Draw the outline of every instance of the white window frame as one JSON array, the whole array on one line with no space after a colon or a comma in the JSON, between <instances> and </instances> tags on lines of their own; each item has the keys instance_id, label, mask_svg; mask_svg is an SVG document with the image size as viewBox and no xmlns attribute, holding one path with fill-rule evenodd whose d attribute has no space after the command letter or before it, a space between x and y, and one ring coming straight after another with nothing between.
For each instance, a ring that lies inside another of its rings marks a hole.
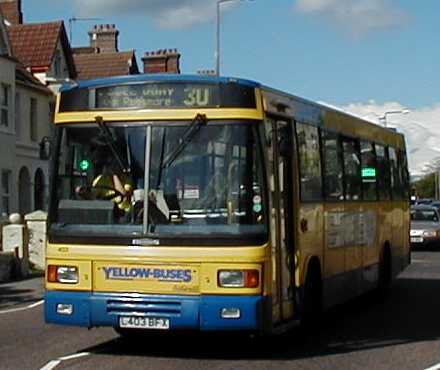
<instances>
[{"instance_id":1,"label":"white window frame","mask_svg":"<svg viewBox=\"0 0 440 370\"><path fill-rule=\"evenodd\" d=\"M0 100L0 127L4 128L5 129L10 129L10 120L9 115L10 117L11 95L11 85L5 83L1 83L0 86L1 93ZM4 122L4 117L6 120L6 122Z\"/></svg>"},{"instance_id":2,"label":"white window frame","mask_svg":"<svg viewBox=\"0 0 440 370\"><path fill-rule=\"evenodd\" d=\"M29 120L30 126L30 139L33 143L38 141L38 99L31 96L30 101L29 116L30 122ZM33 107L35 108L33 112ZM35 103L33 106L33 102Z\"/></svg>"},{"instance_id":3,"label":"white window frame","mask_svg":"<svg viewBox=\"0 0 440 370\"><path fill-rule=\"evenodd\" d=\"M15 96L15 133L17 138L21 140L22 134L22 123L21 104L22 96L19 91L16 91Z\"/></svg>"}]
</instances>

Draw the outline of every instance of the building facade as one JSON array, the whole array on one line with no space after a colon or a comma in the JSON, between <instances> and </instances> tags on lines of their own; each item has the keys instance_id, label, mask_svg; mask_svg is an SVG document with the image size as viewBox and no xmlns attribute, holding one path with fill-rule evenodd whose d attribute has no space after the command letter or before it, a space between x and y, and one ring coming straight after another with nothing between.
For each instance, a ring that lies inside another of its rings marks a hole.
<instances>
[{"instance_id":1,"label":"building facade","mask_svg":"<svg viewBox=\"0 0 440 370\"><path fill-rule=\"evenodd\" d=\"M3 217L11 212L16 210L18 205L18 196L16 188L17 181L16 156L14 112L15 108L15 61L5 54L0 57L0 97L1 105L0 138L0 165L1 187L1 194L0 213Z\"/></svg>"},{"instance_id":2,"label":"building facade","mask_svg":"<svg viewBox=\"0 0 440 370\"><path fill-rule=\"evenodd\" d=\"M135 74L139 73L135 51L119 51L118 40L119 32L114 25L95 25L89 33L90 39L89 46L72 50L62 21L28 24L23 22L22 0L0 0L0 189L0 216L18 212L23 215L35 210L46 210L49 184L49 165L47 153L49 147L55 107L55 95L63 84L69 81ZM142 59L144 66L144 73L180 73L180 55L176 49L164 49L146 53Z\"/></svg>"},{"instance_id":3,"label":"building facade","mask_svg":"<svg viewBox=\"0 0 440 370\"><path fill-rule=\"evenodd\" d=\"M25 70L17 68L16 73L15 104L15 128L16 150L15 154L16 188L18 192L18 203L14 210L21 214L25 214L35 210L47 210L49 176L48 159L44 148L50 141L51 126L53 106L53 92L43 85L29 73Z\"/></svg>"},{"instance_id":4,"label":"building facade","mask_svg":"<svg viewBox=\"0 0 440 370\"><path fill-rule=\"evenodd\" d=\"M0 171L1 189L0 215L4 216L17 212L23 215L35 210L47 210L49 177L48 155L55 103L55 94L65 81L77 77L67 35L62 21L28 24L24 24L20 0L0 0L0 73Z\"/></svg>"}]
</instances>

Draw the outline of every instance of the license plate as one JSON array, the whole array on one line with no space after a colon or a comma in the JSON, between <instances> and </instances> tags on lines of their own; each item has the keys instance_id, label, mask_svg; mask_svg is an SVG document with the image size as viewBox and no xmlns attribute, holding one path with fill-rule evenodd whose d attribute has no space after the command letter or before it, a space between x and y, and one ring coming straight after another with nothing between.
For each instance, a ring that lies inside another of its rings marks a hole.
<instances>
[{"instance_id":1,"label":"license plate","mask_svg":"<svg viewBox=\"0 0 440 370\"><path fill-rule=\"evenodd\" d=\"M170 325L169 319L163 318L139 317L119 317L119 324L121 328L125 328L148 329L158 329L165 330L169 329Z\"/></svg>"},{"instance_id":2,"label":"license plate","mask_svg":"<svg viewBox=\"0 0 440 370\"><path fill-rule=\"evenodd\" d=\"M410 241L413 243L423 243L423 237L412 237L411 236Z\"/></svg>"}]
</instances>

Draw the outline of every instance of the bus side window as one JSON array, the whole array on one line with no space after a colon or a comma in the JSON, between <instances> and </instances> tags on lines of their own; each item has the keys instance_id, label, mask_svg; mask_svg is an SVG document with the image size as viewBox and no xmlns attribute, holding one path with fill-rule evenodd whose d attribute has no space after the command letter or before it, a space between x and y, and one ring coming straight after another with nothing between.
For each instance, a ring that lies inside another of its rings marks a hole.
<instances>
[{"instance_id":1,"label":"bus side window","mask_svg":"<svg viewBox=\"0 0 440 370\"><path fill-rule=\"evenodd\" d=\"M296 123L296 128L298 147L299 168L300 174L301 201L313 201L322 200L322 185L321 170L320 147L319 133L318 128L307 124L300 123Z\"/></svg>"},{"instance_id":2,"label":"bus side window","mask_svg":"<svg viewBox=\"0 0 440 370\"><path fill-rule=\"evenodd\" d=\"M361 141L360 145L361 151L361 164L362 168L361 171L362 183L363 195L363 199L367 201L377 201L377 170L376 155L374 149L374 145L370 142L365 141Z\"/></svg>"},{"instance_id":3,"label":"bus side window","mask_svg":"<svg viewBox=\"0 0 440 370\"><path fill-rule=\"evenodd\" d=\"M345 199L353 201L360 200L362 199L361 178L361 165L359 147L359 142L354 139L349 139L345 138L342 143L343 149L345 189Z\"/></svg>"},{"instance_id":4,"label":"bus side window","mask_svg":"<svg viewBox=\"0 0 440 370\"><path fill-rule=\"evenodd\" d=\"M391 183L392 199L395 200L402 200L402 195L401 188L402 188L400 172L398 168L397 156L396 149L391 147L389 147L389 158L391 177L390 175Z\"/></svg>"},{"instance_id":5,"label":"bus side window","mask_svg":"<svg viewBox=\"0 0 440 370\"><path fill-rule=\"evenodd\" d=\"M322 131L322 140L324 175L324 191L325 199L331 201L340 201L344 200L343 185L343 176L342 161L340 140L337 134L329 132Z\"/></svg>"},{"instance_id":6,"label":"bus side window","mask_svg":"<svg viewBox=\"0 0 440 370\"><path fill-rule=\"evenodd\" d=\"M390 168L389 163L388 152L387 148L381 145L375 144L376 153L377 159L377 172L379 195L379 200L390 200Z\"/></svg>"},{"instance_id":7,"label":"bus side window","mask_svg":"<svg viewBox=\"0 0 440 370\"><path fill-rule=\"evenodd\" d=\"M407 201L410 197L410 187L409 174L407 166L407 159L405 150L399 150L398 153L398 170L400 174L401 182L402 186L401 189L402 199Z\"/></svg>"}]
</instances>

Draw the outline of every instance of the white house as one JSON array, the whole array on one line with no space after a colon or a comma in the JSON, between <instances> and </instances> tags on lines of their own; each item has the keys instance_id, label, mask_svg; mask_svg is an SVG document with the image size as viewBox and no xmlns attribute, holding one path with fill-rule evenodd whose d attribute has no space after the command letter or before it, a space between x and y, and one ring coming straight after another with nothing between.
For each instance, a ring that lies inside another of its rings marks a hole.
<instances>
[{"instance_id":1,"label":"white house","mask_svg":"<svg viewBox=\"0 0 440 370\"><path fill-rule=\"evenodd\" d=\"M50 146L50 136L52 128L56 93L64 81L76 78L76 70L63 21L24 24L21 8L21 0L0 0L0 70L0 156L1 194L0 215L16 212L23 214L40 209L47 209L49 174L47 150Z\"/></svg>"}]
</instances>

